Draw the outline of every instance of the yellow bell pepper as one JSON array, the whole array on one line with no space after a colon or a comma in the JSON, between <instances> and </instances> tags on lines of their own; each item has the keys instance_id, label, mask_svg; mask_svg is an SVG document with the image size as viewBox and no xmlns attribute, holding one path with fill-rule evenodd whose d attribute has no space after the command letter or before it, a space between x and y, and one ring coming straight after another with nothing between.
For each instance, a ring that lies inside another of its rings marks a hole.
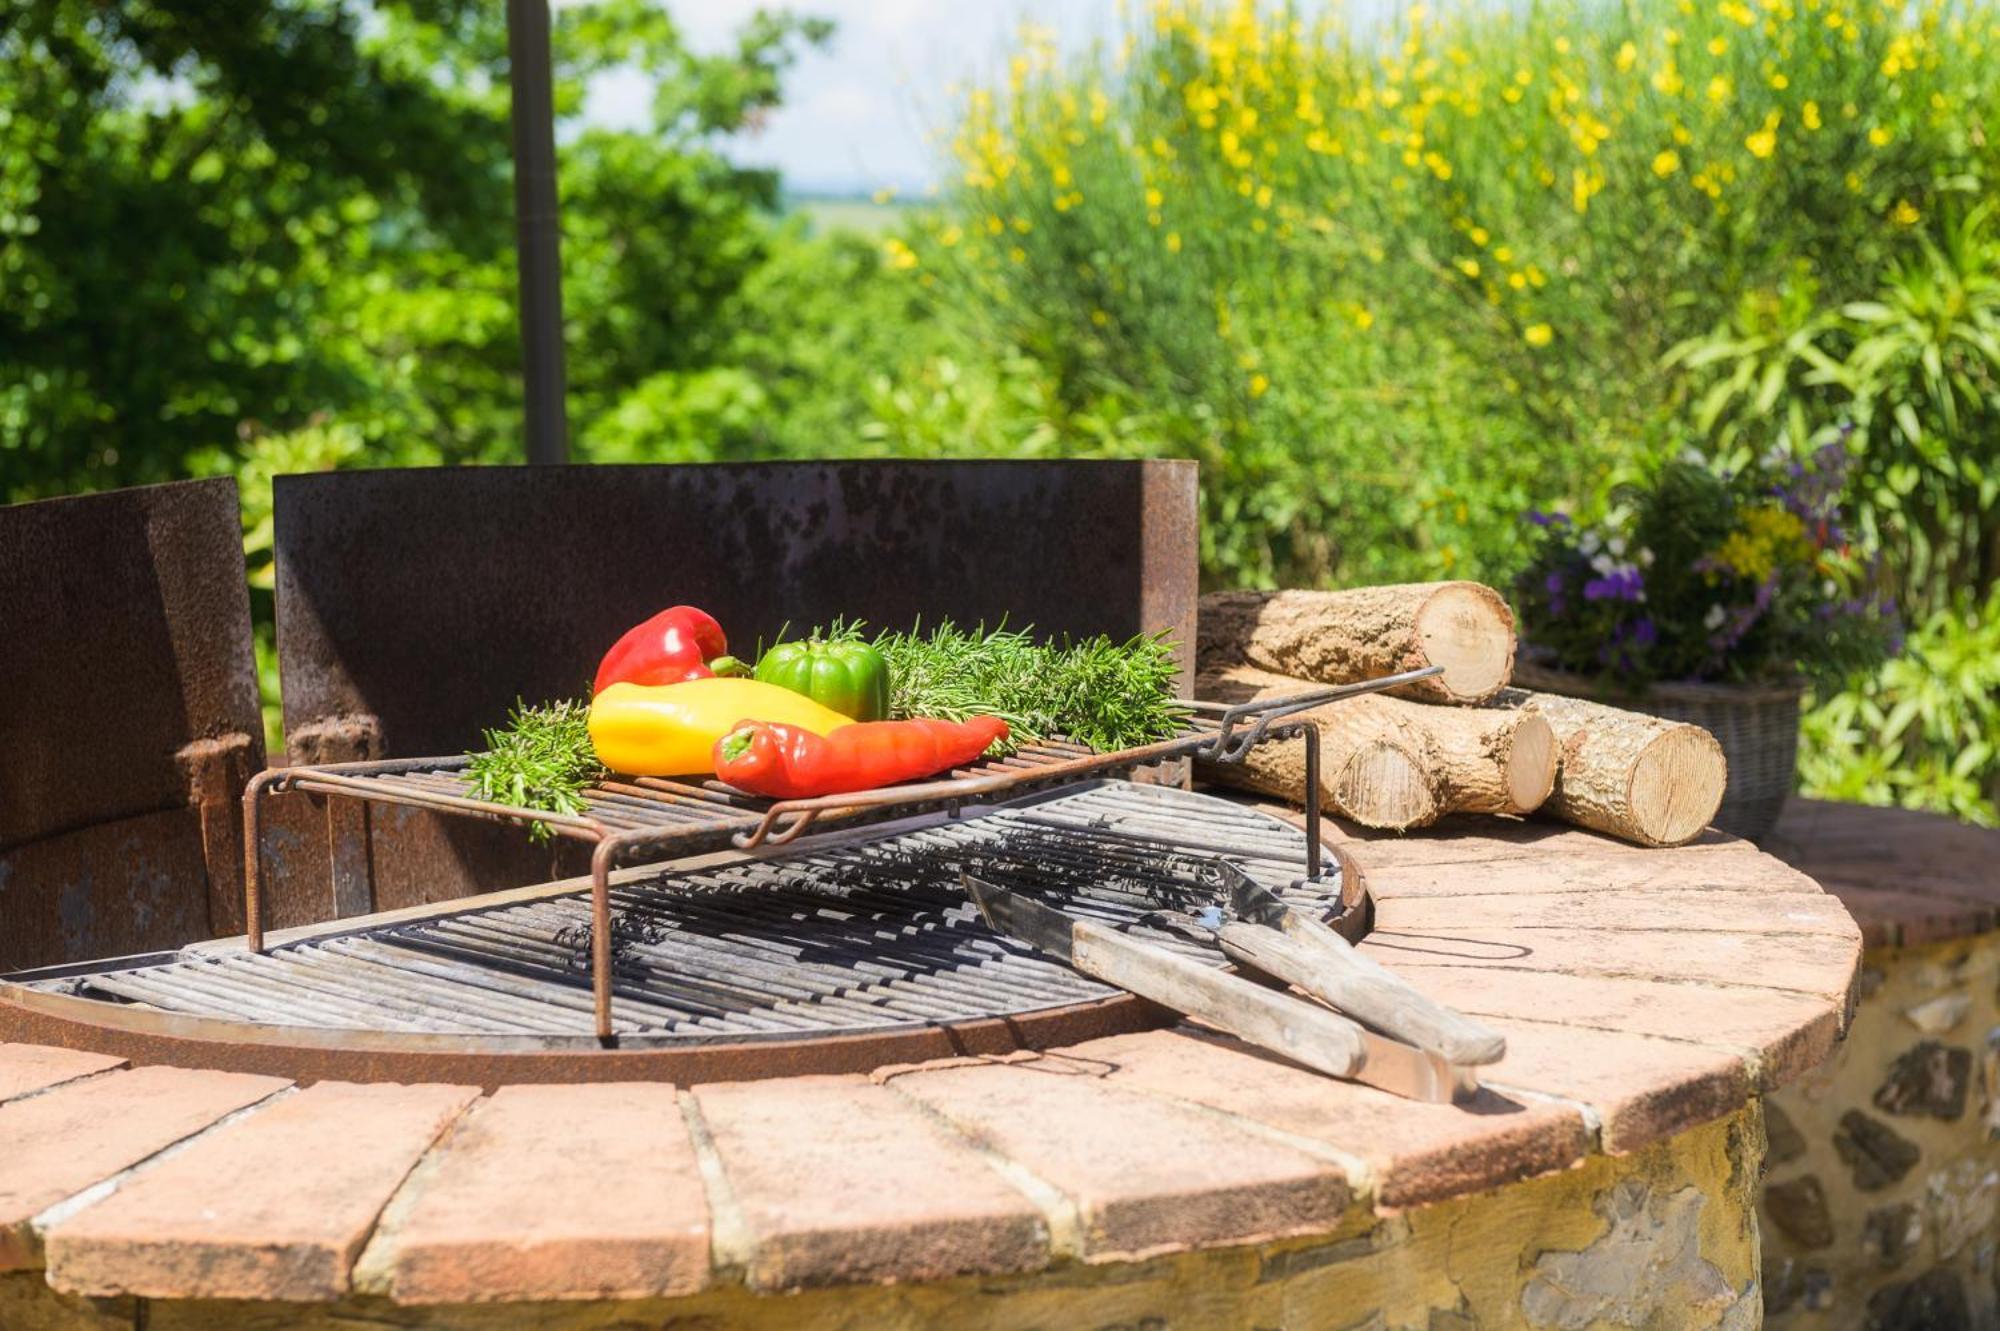
<instances>
[{"instance_id":1,"label":"yellow bell pepper","mask_svg":"<svg viewBox=\"0 0 2000 1331\"><path fill-rule=\"evenodd\" d=\"M752 720L793 725L824 736L852 719L786 688L752 679L716 677L665 685L610 684L592 699L588 719L589 732L599 760L613 771L637 775L671 776L708 774L714 770L713 747L718 740L744 722Z\"/></svg>"}]
</instances>

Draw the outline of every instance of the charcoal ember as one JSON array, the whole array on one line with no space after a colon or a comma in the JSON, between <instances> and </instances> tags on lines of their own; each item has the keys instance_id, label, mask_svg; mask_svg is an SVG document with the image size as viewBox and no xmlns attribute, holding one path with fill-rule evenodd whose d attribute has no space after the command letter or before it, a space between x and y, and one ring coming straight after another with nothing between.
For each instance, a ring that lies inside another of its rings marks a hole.
<instances>
[{"instance_id":1,"label":"charcoal ember","mask_svg":"<svg viewBox=\"0 0 2000 1331\"><path fill-rule=\"evenodd\" d=\"M1901 1179L1920 1159L1921 1149L1887 1125L1857 1110L1851 1110L1843 1115L1832 1141L1838 1156L1852 1171L1854 1186L1863 1191L1878 1191Z\"/></svg>"},{"instance_id":2,"label":"charcoal ember","mask_svg":"<svg viewBox=\"0 0 2000 1331\"><path fill-rule=\"evenodd\" d=\"M1948 1121L1961 1118L1965 1111L1973 1061L1970 1049L1924 1040L1897 1058L1874 1096L1874 1104L1886 1112L1903 1116L1926 1115Z\"/></svg>"}]
</instances>

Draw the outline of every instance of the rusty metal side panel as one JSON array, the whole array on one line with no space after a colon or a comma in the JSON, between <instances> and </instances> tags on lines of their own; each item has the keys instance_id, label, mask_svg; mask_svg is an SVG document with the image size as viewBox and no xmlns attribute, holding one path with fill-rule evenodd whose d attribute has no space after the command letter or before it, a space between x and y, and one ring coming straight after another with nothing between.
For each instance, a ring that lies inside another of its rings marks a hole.
<instances>
[{"instance_id":1,"label":"rusty metal side panel","mask_svg":"<svg viewBox=\"0 0 2000 1331\"><path fill-rule=\"evenodd\" d=\"M0 899L0 934L41 940L35 962L103 954L128 946L130 901L174 927L168 932L140 930L156 942L186 941L211 930L210 903L227 913L240 895L241 845L235 805L243 783L264 761L235 483L217 478L0 507L0 780L0 875L13 883L13 906ZM182 819L146 820L141 815L169 809L194 810L200 849L191 873L181 850ZM25 911L21 902L67 901L67 924ZM129 882L101 872L114 862L128 867ZM74 895L87 881L89 903Z\"/></svg>"},{"instance_id":2,"label":"rusty metal side panel","mask_svg":"<svg viewBox=\"0 0 2000 1331\"><path fill-rule=\"evenodd\" d=\"M0 972L88 959L172 948L211 935L200 811L182 807L91 825L0 852Z\"/></svg>"},{"instance_id":3,"label":"rusty metal side panel","mask_svg":"<svg viewBox=\"0 0 2000 1331\"><path fill-rule=\"evenodd\" d=\"M669 603L697 603L716 615L742 649L841 614L892 627L951 616L965 622L1031 624L1048 636L1164 629L1192 643L1197 574L1193 462L881 462L402 470L278 478L276 496L279 646L288 733L312 735L329 726L371 730L384 757L456 752L473 745L518 696L536 700L585 692L600 655L624 629Z\"/></svg>"}]
</instances>

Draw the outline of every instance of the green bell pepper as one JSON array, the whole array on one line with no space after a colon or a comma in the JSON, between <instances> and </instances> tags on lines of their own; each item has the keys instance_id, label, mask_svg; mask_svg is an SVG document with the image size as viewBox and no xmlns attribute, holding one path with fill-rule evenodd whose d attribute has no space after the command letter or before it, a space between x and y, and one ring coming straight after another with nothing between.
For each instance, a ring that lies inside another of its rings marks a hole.
<instances>
[{"instance_id":1,"label":"green bell pepper","mask_svg":"<svg viewBox=\"0 0 2000 1331\"><path fill-rule=\"evenodd\" d=\"M889 718L890 678L888 663L875 648L859 641L826 642L811 639L779 643L763 654L755 669L755 679L796 692L856 721L868 722Z\"/></svg>"}]
</instances>

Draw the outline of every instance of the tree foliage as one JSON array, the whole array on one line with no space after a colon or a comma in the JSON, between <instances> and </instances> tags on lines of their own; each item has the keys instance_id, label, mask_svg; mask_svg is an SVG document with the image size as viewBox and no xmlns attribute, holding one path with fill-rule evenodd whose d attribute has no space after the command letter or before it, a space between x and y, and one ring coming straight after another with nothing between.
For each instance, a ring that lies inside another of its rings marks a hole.
<instances>
[{"instance_id":1,"label":"tree foliage","mask_svg":"<svg viewBox=\"0 0 2000 1331\"><path fill-rule=\"evenodd\" d=\"M375 460L466 460L514 455L519 407L504 11L482 0L385 0L377 5L267 0L220 6L197 0L21 0L0 25L0 495L7 498L170 478L238 451L247 437L333 415L361 431ZM715 142L777 103L781 75L802 44L826 38L826 24L761 14L723 54L692 53L665 11L637 0L606 0L561 11L555 39L557 112L567 123L582 112L586 79L614 65L639 69L653 84L653 123L646 132L565 131L562 151L572 402L582 436L651 375L710 364L729 325L717 317L768 255L775 178L729 164Z\"/></svg>"}]
</instances>

